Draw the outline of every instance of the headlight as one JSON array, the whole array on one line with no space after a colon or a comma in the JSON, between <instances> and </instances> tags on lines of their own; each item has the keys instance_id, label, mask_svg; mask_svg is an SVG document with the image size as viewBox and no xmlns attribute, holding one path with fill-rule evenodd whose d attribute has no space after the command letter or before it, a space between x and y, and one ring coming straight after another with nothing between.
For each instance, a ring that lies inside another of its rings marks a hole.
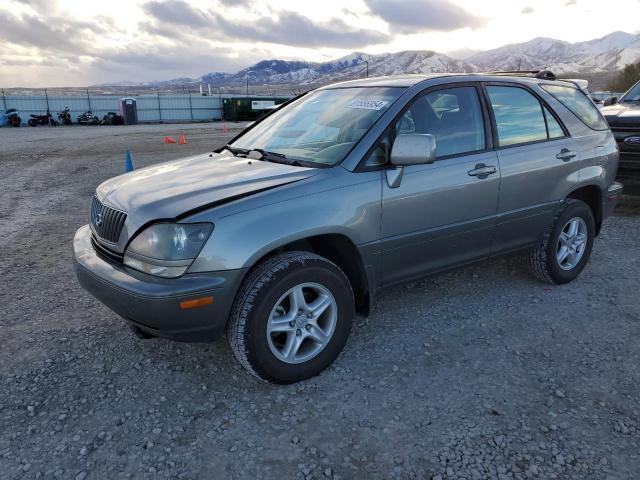
<instances>
[{"instance_id":1,"label":"headlight","mask_svg":"<svg viewBox=\"0 0 640 480\"><path fill-rule=\"evenodd\" d=\"M194 223L190 224L170 223L159 223L150 226L135 237L126 250L124 258L124 264L137 270L153 275L168 278L178 277L185 273L200 251L213 230L213 225L209 223Z\"/></svg>"}]
</instances>

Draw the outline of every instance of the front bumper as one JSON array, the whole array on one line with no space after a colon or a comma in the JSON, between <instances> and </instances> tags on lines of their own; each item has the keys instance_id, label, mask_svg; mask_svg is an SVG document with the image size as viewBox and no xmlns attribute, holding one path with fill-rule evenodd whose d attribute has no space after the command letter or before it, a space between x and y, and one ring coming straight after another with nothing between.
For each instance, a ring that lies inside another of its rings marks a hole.
<instances>
[{"instance_id":1,"label":"front bumper","mask_svg":"<svg viewBox=\"0 0 640 480\"><path fill-rule=\"evenodd\" d=\"M91 243L91 232L89 226L85 225L76 232L74 239L74 264L77 277L82 287L115 312L140 329L154 335L180 341L199 342L213 341L223 333L238 288L247 270L233 270L193 274L187 274L175 279L162 279L138 272L123 265L105 259L96 252ZM195 308L184 308L180 303L204 297L213 297L213 303Z\"/></svg>"}]
</instances>

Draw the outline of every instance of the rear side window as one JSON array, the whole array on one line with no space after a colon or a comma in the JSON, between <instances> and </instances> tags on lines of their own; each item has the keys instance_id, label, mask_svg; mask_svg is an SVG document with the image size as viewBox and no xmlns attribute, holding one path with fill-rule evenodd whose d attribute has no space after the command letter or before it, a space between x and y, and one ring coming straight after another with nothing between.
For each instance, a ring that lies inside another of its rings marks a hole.
<instances>
[{"instance_id":1,"label":"rear side window","mask_svg":"<svg viewBox=\"0 0 640 480\"><path fill-rule=\"evenodd\" d=\"M542 107L538 99L526 90L518 87L504 86L486 86L496 122L499 146L508 146L538 141L547 140L547 129Z\"/></svg>"},{"instance_id":2,"label":"rear side window","mask_svg":"<svg viewBox=\"0 0 640 480\"><path fill-rule=\"evenodd\" d=\"M556 85L540 85L543 89L553 96L582 121L587 126L595 130L604 130L608 129L608 125L594 104L582 91L572 87Z\"/></svg>"},{"instance_id":3,"label":"rear side window","mask_svg":"<svg viewBox=\"0 0 640 480\"><path fill-rule=\"evenodd\" d=\"M545 105L544 109L544 113L547 124L548 133L550 139L560 138L566 136L562 128L558 122Z\"/></svg>"}]
</instances>

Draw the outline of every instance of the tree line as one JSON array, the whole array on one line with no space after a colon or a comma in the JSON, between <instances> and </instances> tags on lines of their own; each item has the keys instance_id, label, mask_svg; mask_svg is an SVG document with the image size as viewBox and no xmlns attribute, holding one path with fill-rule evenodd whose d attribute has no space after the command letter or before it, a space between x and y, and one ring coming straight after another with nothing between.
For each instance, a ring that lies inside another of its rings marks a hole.
<instances>
[{"instance_id":1,"label":"tree line","mask_svg":"<svg viewBox=\"0 0 640 480\"><path fill-rule=\"evenodd\" d=\"M639 80L640 80L640 62L626 65L621 71L616 72L615 77L607 84L607 90L618 92L625 92Z\"/></svg>"}]
</instances>

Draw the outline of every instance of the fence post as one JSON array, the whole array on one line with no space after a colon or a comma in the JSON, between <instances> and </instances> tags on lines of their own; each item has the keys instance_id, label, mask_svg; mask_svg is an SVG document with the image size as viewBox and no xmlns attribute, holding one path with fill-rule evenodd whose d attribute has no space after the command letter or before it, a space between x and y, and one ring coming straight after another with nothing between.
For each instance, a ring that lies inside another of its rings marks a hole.
<instances>
[{"instance_id":1,"label":"fence post","mask_svg":"<svg viewBox=\"0 0 640 480\"><path fill-rule=\"evenodd\" d=\"M88 104L88 111L91 112L92 110L91 102L88 88L86 89Z\"/></svg>"},{"instance_id":2,"label":"fence post","mask_svg":"<svg viewBox=\"0 0 640 480\"><path fill-rule=\"evenodd\" d=\"M158 110L159 116L159 123L162 123L162 114L160 100L160 94L158 90L157 95Z\"/></svg>"},{"instance_id":3,"label":"fence post","mask_svg":"<svg viewBox=\"0 0 640 480\"><path fill-rule=\"evenodd\" d=\"M194 119L193 115L193 111L192 100L191 92L189 90L189 101L190 115L192 123Z\"/></svg>"},{"instance_id":4,"label":"fence post","mask_svg":"<svg viewBox=\"0 0 640 480\"><path fill-rule=\"evenodd\" d=\"M47 113L50 113L49 101L48 98L47 90L45 87L44 92L45 96L46 108Z\"/></svg>"}]
</instances>

